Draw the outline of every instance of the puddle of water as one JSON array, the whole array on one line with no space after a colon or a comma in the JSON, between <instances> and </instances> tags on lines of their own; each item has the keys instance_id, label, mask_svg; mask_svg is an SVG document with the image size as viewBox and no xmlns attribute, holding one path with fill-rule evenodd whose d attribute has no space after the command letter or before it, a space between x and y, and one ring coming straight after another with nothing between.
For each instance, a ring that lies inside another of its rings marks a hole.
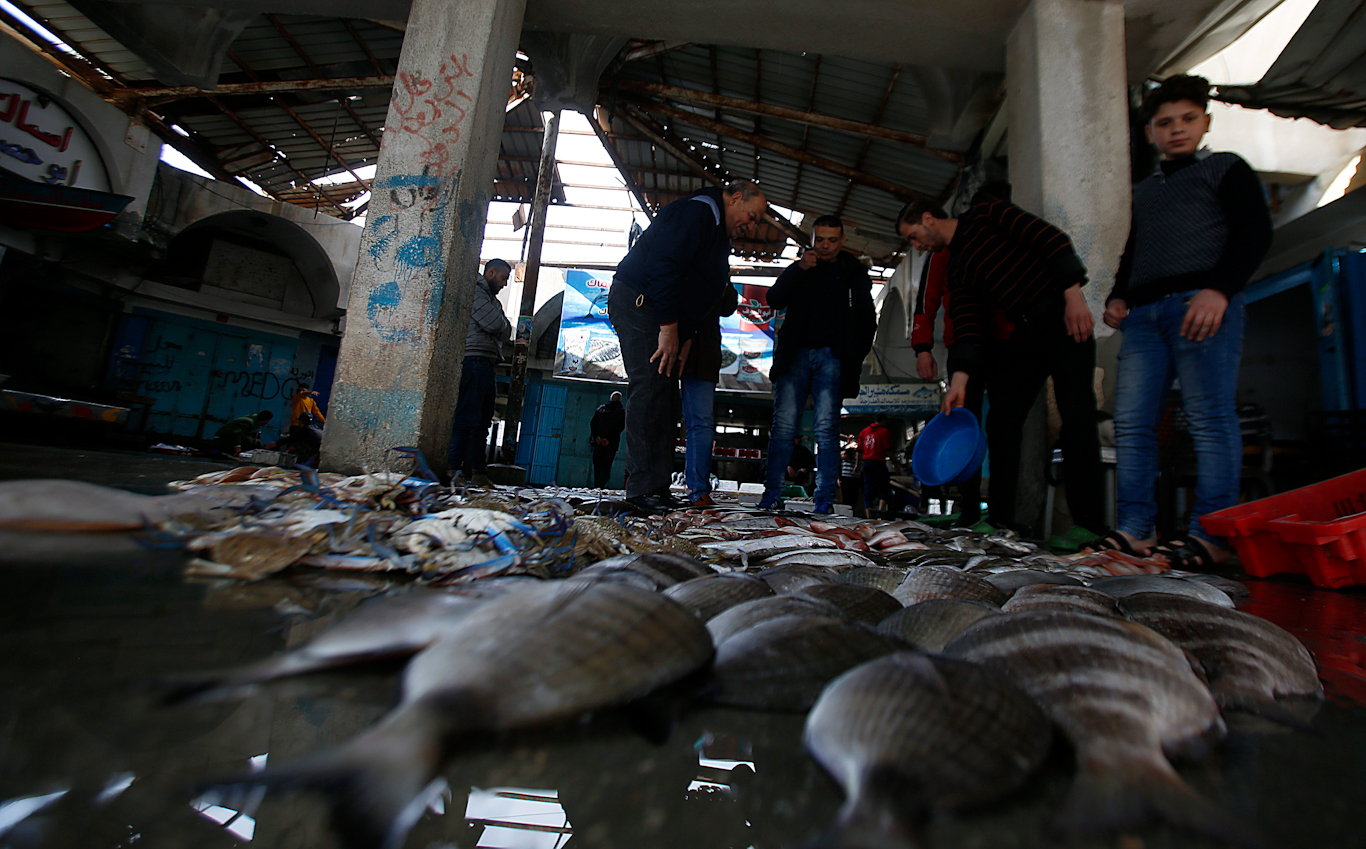
<instances>
[{"instance_id":1,"label":"puddle of water","mask_svg":"<svg viewBox=\"0 0 1366 849\"><path fill-rule=\"evenodd\" d=\"M395 672L337 673L272 684L219 702L163 707L155 682L180 672L241 664L298 644L369 595L363 589L305 587L278 580L253 585L190 583L154 559L140 570L92 565L0 566L6 591L0 624L0 846L21 849L99 849L257 846L320 849L342 846L321 796L311 793L206 794L195 787L206 779L259 770L349 738L378 719L397 699ZM645 847L773 849L803 845L826 828L842 796L800 747L803 717L702 708L686 715L666 743L656 745L635 734L620 714L464 745L449 764L405 846L426 849L641 849ZM1317 715L1318 736L1293 733L1234 734L1207 762L1182 768L1192 783L1283 846L1362 847L1357 813L1366 805L1366 711L1351 700L1366 696L1361 636L1366 627L1366 600L1356 593L1330 593L1295 584L1254 580L1247 609L1289 628L1318 652L1333 698ZM961 849L1053 846L1044 828L1072 778L1067 753L1061 750L1023 792L986 810L931 819L923 829L923 846ZM1147 848L1209 846L1203 841L1158 827L1142 835Z\"/></svg>"}]
</instances>

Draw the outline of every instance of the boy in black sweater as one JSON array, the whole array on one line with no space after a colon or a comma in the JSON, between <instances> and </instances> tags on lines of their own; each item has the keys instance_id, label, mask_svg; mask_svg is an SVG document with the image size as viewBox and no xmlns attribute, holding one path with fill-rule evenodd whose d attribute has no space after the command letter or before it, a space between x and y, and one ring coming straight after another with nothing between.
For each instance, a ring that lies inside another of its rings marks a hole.
<instances>
[{"instance_id":1,"label":"boy in black sweater","mask_svg":"<svg viewBox=\"0 0 1366 849\"><path fill-rule=\"evenodd\" d=\"M1197 458L1197 484L1189 535L1169 540L1153 550L1177 568L1198 570L1231 556L1221 540L1205 532L1198 518L1238 503L1242 462L1241 439L1235 403L1245 317L1242 290L1270 247L1272 226L1257 174L1238 155L1199 147L1210 126L1208 79L1183 75L1169 78L1145 99L1146 134L1162 155L1158 170L1134 188L1132 229L1102 320L1123 332L1115 410L1118 500L1118 529L1090 544L1092 548L1144 553L1156 545L1157 427L1173 377L1178 377Z\"/></svg>"}]
</instances>

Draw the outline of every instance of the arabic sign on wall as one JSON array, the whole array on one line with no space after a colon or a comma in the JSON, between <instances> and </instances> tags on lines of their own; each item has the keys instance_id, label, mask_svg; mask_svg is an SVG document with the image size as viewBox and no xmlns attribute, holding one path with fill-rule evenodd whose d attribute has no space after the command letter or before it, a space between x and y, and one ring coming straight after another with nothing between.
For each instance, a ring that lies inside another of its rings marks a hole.
<instances>
[{"instance_id":1,"label":"arabic sign on wall","mask_svg":"<svg viewBox=\"0 0 1366 849\"><path fill-rule=\"evenodd\" d=\"M104 192L110 191L108 176L97 148L81 126L67 111L46 95L16 81L0 78L0 169L27 180L59 186L83 188Z\"/></svg>"},{"instance_id":2,"label":"arabic sign on wall","mask_svg":"<svg viewBox=\"0 0 1366 849\"><path fill-rule=\"evenodd\" d=\"M871 414L879 412L894 416L914 416L938 413L941 398L937 383L901 383L861 384L858 397L844 402L844 411L851 414Z\"/></svg>"},{"instance_id":3,"label":"arabic sign on wall","mask_svg":"<svg viewBox=\"0 0 1366 849\"><path fill-rule=\"evenodd\" d=\"M555 375L621 382L626 380L619 344L608 317L607 300L613 273L572 269L567 271L555 368ZM721 366L718 388L734 391L769 392L772 388L767 376L772 357L774 322L773 311L766 306L766 287L746 284L738 286L740 305L736 314L721 320L722 341Z\"/></svg>"}]
</instances>

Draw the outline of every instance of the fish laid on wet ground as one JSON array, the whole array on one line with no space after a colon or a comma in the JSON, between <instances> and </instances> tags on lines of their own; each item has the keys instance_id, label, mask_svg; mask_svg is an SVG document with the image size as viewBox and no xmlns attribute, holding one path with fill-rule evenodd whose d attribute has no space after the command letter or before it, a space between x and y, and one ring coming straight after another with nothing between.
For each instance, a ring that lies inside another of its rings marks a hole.
<instances>
[{"instance_id":1,"label":"fish laid on wet ground","mask_svg":"<svg viewBox=\"0 0 1366 849\"><path fill-rule=\"evenodd\" d=\"M1007 594L980 577L945 566L920 566L910 569L904 581L891 593L904 607L934 598L953 598L982 601L999 606L1007 600Z\"/></svg>"},{"instance_id":2,"label":"fish laid on wet ground","mask_svg":"<svg viewBox=\"0 0 1366 849\"><path fill-rule=\"evenodd\" d=\"M986 574L981 577L1008 594L1012 594L1022 587L1038 584L1049 584L1081 586L1083 582L1067 574L1030 569L1013 568L1008 570Z\"/></svg>"},{"instance_id":3,"label":"fish laid on wet ground","mask_svg":"<svg viewBox=\"0 0 1366 849\"><path fill-rule=\"evenodd\" d=\"M725 610L743 602L766 596L774 595L773 589L760 578L746 574L737 573L697 578L677 584L662 593L693 613L704 623Z\"/></svg>"},{"instance_id":4,"label":"fish laid on wet ground","mask_svg":"<svg viewBox=\"0 0 1366 849\"><path fill-rule=\"evenodd\" d=\"M564 720L587 712L634 701L701 668L714 653L711 638L696 617L663 595L608 581L571 580L538 583L478 606L410 661L404 674L402 703L381 721L346 743L240 779L244 784L317 786L337 794L333 810L352 845L396 847L426 806L413 804L443 761L447 742L467 735L516 729Z\"/></svg>"},{"instance_id":5,"label":"fish laid on wet ground","mask_svg":"<svg viewBox=\"0 0 1366 849\"><path fill-rule=\"evenodd\" d=\"M767 583L778 594L790 592L818 584L835 582L839 574L826 567L812 566L794 563L767 568L758 573L758 577Z\"/></svg>"},{"instance_id":6,"label":"fish laid on wet ground","mask_svg":"<svg viewBox=\"0 0 1366 849\"><path fill-rule=\"evenodd\" d=\"M1048 584L1037 584L1019 588L1002 607L1003 611L1009 613L1049 611L1080 612L1103 616L1121 616L1116 598L1089 587Z\"/></svg>"},{"instance_id":7,"label":"fish laid on wet ground","mask_svg":"<svg viewBox=\"0 0 1366 849\"><path fill-rule=\"evenodd\" d=\"M1090 583L1090 587L1117 598L1123 598L1133 594L1150 592L1182 595L1228 608L1234 608L1233 600L1220 589L1208 583L1178 577L1162 575L1124 575L1098 578Z\"/></svg>"},{"instance_id":8,"label":"fish laid on wet ground","mask_svg":"<svg viewBox=\"0 0 1366 849\"><path fill-rule=\"evenodd\" d=\"M1125 597L1118 603L1128 618L1154 630L1194 656L1201 664L1210 689L1222 710L1247 712L1295 725L1303 725L1302 718L1277 703L1279 698L1322 699L1323 689L1313 657L1293 635L1274 624L1257 616L1192 598L1161 593L1139 593Z\"/></svg>"},{"instance_id":9,"label":"fish laid on wet ground","mask_svg":"<svg viewBox=\"0 0 1366 849\"><path fill-rule=\"evenodd\" d=\"M802 595L778 595L743 602L715 616L705 624L716 646L737 633L765 621L783 616L793 615L838 618L847 615L833 603Z\"/></svg>"},{"instance_id":10,"label":"fish laid on wet ground","mask_svg":"<svg viewBox=\"0 0 1366 849\"><path fill-rule=\"evenodd\" d=\"M908 569L890 566L867 566L850 570L841 574L839 579L841 583L872 587L891 594L905 579Z\"/></svg>"},{"instance_id":11,"label":"fish laid on wet ground","mask_svg":"<svg viewBox=\"0 0 1366 849\"><path fill-rule=\"evenodd\" d=\"M899 637L918 650L938 653L949 642L981 618L1001 613L1001 608L986 602L961 599L930 599L907 607L893 613L878 624L878 630Z\"/></svg>"},{"instance_id":12,"label":"fish laid on wet ground","mask_svg":"<svg viewBox=\"0 0 1366 849\"><path fill-rule=\"evenodd\" d=\"M238 687L355 663L410 656L431 645L457 621L478 606L509 591L489 580L458 594L431 589L420 589L379 598L362 605L358 609L298 648L239 668L212 673L187 675L174 680L167 701L175 701L209 689Z\"/></svg>"},{"instance_id":13,"label":"fish laid on wet ground","mask_svg":"<svg viewBox=\"0 0 1366 849\"><path fill-rule=\"evenodd\" d=\"M1192 670L1183 650L1149 628L1121 619L1066 612L1004 614L980 620L944 648L947 655L980 663L1005 673L1036 700L1075 746L1078 773L1054 823L1066 834L1111 834L1139 828L1153 818L1244 846L1258 846L1261 842L1248 828L1188 786L1173 769L1167 756L1200 752L1226 730L1213 696Z\"/></svg>"},{"instance_id":14,"label":"fish laid on wet ground","mask_svg":"<svg viewBox=\"0 0 1366 849\"><path fill-rule=\"evenodd\" d=\"M814 845L823 849L896 849L913 846L911 818L929 807L952 808L985 804L1015 789L1039 766L1050 748L1050 721L1029 696L999 672L970 662L909 652L899 652L868 662L840 676L826 688L806 719L804 742L811 755L839 782L847 797L834 826Z\"/></svg>"},{"instance_id":15,"label":"fish laid on wet ground","mask_svg":"<svg viewBox=\"0 0 1366 849\"><path fill-rule=\"evenodd\" d=\"M849 618L872 625L876 625L901 607L901 603L885 592L876 588L856 585L831 583L812 586L796 591L796 595L826 601L836 605Z\"/></svg>"},{"instance_id":16,"label":"fish laid on wet ground","mask_svg":"<svg viewBox=\"0 0 1366 849\"><path fill-rule=\"evenodd\" d=\"M790 615L765 621L737 633L717 645L714 669L720 687L715 701L723 705L777 711L803 711L809 709L828 683L843 672L866 661L906 648L906 643L862 624L843 618Z\"/></svg>"}]
</instances>

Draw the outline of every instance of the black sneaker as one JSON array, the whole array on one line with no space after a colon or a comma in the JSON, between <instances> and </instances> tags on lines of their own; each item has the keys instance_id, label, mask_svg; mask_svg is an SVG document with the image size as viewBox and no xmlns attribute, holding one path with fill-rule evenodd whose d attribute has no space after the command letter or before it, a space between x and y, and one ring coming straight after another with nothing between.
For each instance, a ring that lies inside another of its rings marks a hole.
<instances>
[{"instance_id":1,"label":"black sneaker","mask_svg":"<svg viewBox=\"0 0 1366 849\"><path fill-rule=\"evenodd\" d=\"M654 492L632 497L626 498L626 502L638 510L648 514L665 514L677 511L685 506L667 493Z\"/></svg>"}]
</instances>

